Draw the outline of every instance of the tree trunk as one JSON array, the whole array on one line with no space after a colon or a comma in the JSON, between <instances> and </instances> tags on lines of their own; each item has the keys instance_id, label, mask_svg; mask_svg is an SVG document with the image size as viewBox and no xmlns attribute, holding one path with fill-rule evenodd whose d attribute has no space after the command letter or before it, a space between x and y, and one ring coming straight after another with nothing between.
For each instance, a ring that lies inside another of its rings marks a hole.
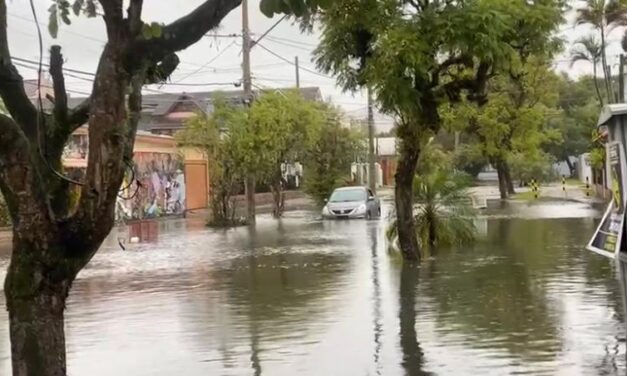
<instances>
[{"instance_id":1,"label":"tree trunk","mask_svg":"<svg viewBox=\"0 0 627 376\"><path fill-rule=\"evenodd\" d=\"M271 188L273 197L273 216L276 218L281 218L284 212L284 189L283 179L281 171L280 164L276 170L274 176L272 180Z\"/></svg>"},{"instance_id":2,"label":"tree trunk","mask_svg":"<svg viewBox=\"0 0 627 376\"><path fill-rule=\"evenodd\" d=\"M62 250L47 246L43 240L38 247L32 241L27 244L20 239L28 237L15 233L14 250L5 283L5 293L9 317L13 376L66 376L66 360L64 326L64 311L66 298L74 275L71 268L60 266L65 264L60 260L49 260ZM42 259L47 259L50 265L42 267Z\"/></svg>"},{"instance_id":3,"label":"tree trunk","mask_svg":"<svg viewBox=\"0 0 627 376\"><path fill-rule=\"evenodd\" d=\"M404 258L411 261L418 261L420 258L419 247L417 239L413 209L413 182L419 156L418 140L402 140L402 145L395 178L395 198L397 221L397 228L399 245Z\"/></svg>"},{"instance_id":4,"label":"tree trunk","mask_svg":"<svg viewBox=\"0 0 627 376\"><path fill-rule=\"evenodd\" d=\"M495 163L495 167L497 171L498 180L499 186L500 198L503 199L507 199L508 197L508 189L507 182L505 176L505 171L501 162L502 161L498 161Z\"/></svg>"},{"instance_id":5,"label":"tree trunk","mask_svg":"<svg viewBox=\"0 0 627 376\"><path fill-rule=\"evenodd\" d=\"M593 80L595 88L598 98L600 106L603 107L604 103L599 86L597 74L597 68L598 60L594 60L593 63L593 74L594 78Z\"/></svg>"},{"instance_id":6,"label":"tree trunk","mask_svg":"<svg viewBox=\"0 0 627 376\"><path fill-rule=\"evenodd\" d=\"M565 161L569 169L570 175L569 177L571 177L575 176L576 170L575 172L575 167L573 163L568 156L567 158L566 156Z\"/></svg>"},{"instance_id":7,"label":"tree trunk","mask_svg":"<svg viewBox=\"0 0 627 376\"><path fill-rule=\"evenodd\" d=\"M247 220L248 224L255 224L256 220L256 207L255 200L256 180L253 174L249 174L245 180L245 192L247 208Z\"/></svg>"},{"instance_id":8,"label":"tree trunk","mask_svg":"<svg viewBox=\"0 0 627 376\"><path fill-rule=\"evenodd\" d=\"M601 37L601 51L602 67L604 75L604 81L607 93L607 99L608 103L613 103L615 102L612 91L611 84L610 79L611 81L610 73L608 70L606 50L607 45L606 41L605 28L601 25L600 31Z\"/></svg>"},{"instance_id":9,"label":"tree trunk","mask_svg":"<svg viewBox=\"0 0 627 376\"><path fill-rule=\"evenodd\" d=\"M511 170L508 163L505 161L503 161L504 175L505 181L507 186L508 194L512 195L516 193L514 187L513 181L511 175Z\"/></svg>"}]
</instances>

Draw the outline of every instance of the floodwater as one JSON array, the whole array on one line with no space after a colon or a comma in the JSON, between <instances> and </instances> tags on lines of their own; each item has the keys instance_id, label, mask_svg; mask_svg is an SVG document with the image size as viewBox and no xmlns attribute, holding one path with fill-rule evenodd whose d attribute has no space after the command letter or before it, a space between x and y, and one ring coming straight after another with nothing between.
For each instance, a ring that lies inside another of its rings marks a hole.
<instances>
[{"instance_id":1,"label":"floodwater","mask_svg":"<svg viewBox=\"0 0 627 376\"><path fill-rule=\"evenodd\" d=\"M131 231L143 235L141 244L127 244L127 251L120 250L117 238L129 233L127 229L112 237L77 280L69 298L66 323L69 375L103 376L308 375L502 375L506 374L561 375L625 375L625 334L623 304L614 266L607 259L582 249L597 223L598 212L579 203L539 203L491 209L477 223L481 240L472 248L443 251L417 268L401 265L397 257L388 253L384 233L385 220L322 222L309 212L293 212L280 222L262 216L255 232L245 228L223 231L206 229L198 222L174 221ZM10 374L10 356L6 313L0 313L0 374ZM9 253L0 251L0 271L6 267Z\"/></svg>"}]
</instances>

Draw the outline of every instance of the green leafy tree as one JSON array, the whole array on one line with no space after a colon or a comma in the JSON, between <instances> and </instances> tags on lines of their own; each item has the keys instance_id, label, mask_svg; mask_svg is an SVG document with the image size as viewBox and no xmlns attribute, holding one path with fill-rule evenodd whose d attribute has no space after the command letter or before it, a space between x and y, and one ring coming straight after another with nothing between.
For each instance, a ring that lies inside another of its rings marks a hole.
<instances>
[{"instance_id":1,"label":"green leafy tree","mask_svg":"<svg viewBox=\"0 0 627 376\"><path fill-rule=\"evenodd\" d=\"M230 130L248 122L248 116L245 110L228 104L223 98L219 97L214 100L214 111L208 115L198 115L187 122L184 129L177 133L176 137L178 144L184 147L191 147L203 152L208 162L211 214L209 221L210 226L225 227L244 223L236 215L236 202L233 196L237 193L244 176L237 163L239 157L236 153L237 149L232 146L237 142Z\"/></svg>"},{"instance_id":2,"label":"green leafy tree","mask_svg":"<svg viewBox=\"0 0 627 376\"><path fill-rule=\"evenodd\" d=\"M524 50L527 54L554 44L551 34L561 22L563 1L522 2L501 0L497 1L369 1L344 0L334 2L318 12L315 19L320 21L322 28L321 42L316 51L317 65L323 70L337 75L339 84L349 91L369 87L373 92L379 107L384 112L396 116L400 155L396 177L395 194L399 242L404 258L415 261L421 256L414 228L412 184L422 145L430 137L438 133L441 125L440 106L448 102L458 102L465 93L467 100L482 103L487 99L485 89L488 81L499 69L507 65L518 50Z\"/></svg>"},{"instance_id":3,"label":"green leafy tree","mask_svg":"<svg viewBox=\"0 0 627 376\"><path fill-rule=\"evenodd\" d=\"M75 108L69 108L65 87L61 46L55 45L50 48L49 68L53 83L54 97L51 109L33 104L25 92L21 75L13 63L8 41L7 18L7 0L0 0L0 94L9 115L0 115L0 188L9 210L13 226L13 250L4 289L9 314L13 376L58 376L67 374L64 327L64 314L67 297L75 277L95 254L113 226L116 198L131 160L137 127L141 112L141 93L143 85L162 81L168 78L180 62L176 53L192 45L217 26L228 13L240 5L240 0L202 0L195 9L170 23L161 26L142 20L143 7L151 7L142 0L56 0L51 2L51 34L55 35L59 20L68 25L77 14L101 18L107 39L99 58L91 95ZM74 129L88 123L89 147L86 174L81 182L72 182L62 176L62 151ZM72 205L73 186L80 183L81 191L78 205ZM272 0L262 0L263 7Z\"/></svg>"},{"instance_id":4,"label":"green leafy tree","mask_svg":"<svg viewBox=\"0 0 627 376\"><path fill-rule=\"evenodd\" d=\"M565 161L569 167L572 176L575 172L575 167L570 158L584 153L592 149L592 135L596 130L596 123L600 107L595 97L593 87L598 80L593 77L582 77L575 81L563 75L559 81L558 113L548 119L548 127L560 133L561 138L544 146L544 150L551 155L558 161Z\"/></svg>"},{"instance_id":5,"label":"green leafy tree","mask_svg":"<svg viewBox=\"0 0 627 376\"><path fill-rule=\"evenodd\" d=\"M529 57L525 62L518 60L517 65L510 67L509 74L496 77L488 85L488 102L483 106L478 107L466 102L462 104L450 107L445 119L448 127L455 129L466 126L466 132L474 136L477 142L467 145L475 149L474 154L487 159L497 169L501 198L505 198L514 193L513 177L510 164L512 160L517 162L517 171L521 171L520 164L527 160L537 162L547 159L541 149L543 145L560 139L559 131L546 126L549 118L556 115L558 77L553 73L545 60L535 57Z\"/></svg>"},{"instance_id":6,"label":"green leafy tree","mask_svg":"<svg viewBox=\"0 0 627 376\"><path fill-rule=\"evenodd\" d=\"M282 216L284 209L284 188L286 184L283 178L281 167L283 163L293 163L303 158L303 150L307 150L311 144L315 141L321 126L326 120L327 115L323 109L314 102L305 100L298 91L282 91L280 92L265 92L254 103L250 110L250 121L248 125L251 138L255 139L255 144L252 150L248 150L252 157L259 157L262 163L258 161L256 174L258 178L269 182L273 195L273 216L278 217Z\"/></svg>"},{"instance_id":7,"label":"green leafy tree","mask_svg":"<svg viewBox=\"0 0 627 376\"><path fill-rule=\"evenodd\" d=\"M577 40L571 50L571 67L576 63L580 61L584 61L592 64L593 70L593 81L598 100L601 106L604 104L604 96L601 91L597 77L598 64L599 64L602 54L602 46L594 35L588 35L590 36L585 36Z\"/></svg>"},{"instance_id":8,"label":"green leafy tree","mask_svg":"<svg viewBox=\"0 0 627 376\"><path fill-rule=\"evenodd\" d=\"M616 102L612 86L606 51L608 46L608 36L614 29L627 25L627 3L623 0L585 0L583 6L577 9L575 25L586 25L590 26L597 32L600 39L600 44L596 44L594 36L586 37L583 41L583 52L588 53L590 57L594 59L595 55L601 59L602 69L606 94L610 102ZM591 60L595 68L595 60ZM578 56L577 52L573 57ZM598 52L594 55L592 52Z\"/></svg>"},{"instance_id":9,"label":"green leafy tree","mask_svg":"<svg viewBox=\"0 0 627 376\"><path fill-rule=\"evenodd\" d=\"M474 240L475 234L474 220L475 213L468 197L467 189L470 185L470 179L467 174L453 170L451 166L452 161L449 155L433 144L428 144L421 156L420 168L415 178L413 192L415 201L418 205L414 215L415 223L415 231L425 254L432 253L439 247L468 244ZM393 239L398 236L396 223L393 222L387 232L388 238Z\"/></svg>"},{"instance_id":10,"label":"green leafy tree","mask_svg":"<svg viewBox=\"0 0 627 376\"><path fill-rule=\"evenodd\" d=\"M317 205L321 207L334 189L345 184L349 177L351 164L355 161L357 157L363 155L365 148L365 142L361 132L342 126L339 110L323 104L324 110L327 114L327 119L321 126L316 138L306 151L304 161L304 188L306 193L313 198Z\"/></svg>"}]
</instances>

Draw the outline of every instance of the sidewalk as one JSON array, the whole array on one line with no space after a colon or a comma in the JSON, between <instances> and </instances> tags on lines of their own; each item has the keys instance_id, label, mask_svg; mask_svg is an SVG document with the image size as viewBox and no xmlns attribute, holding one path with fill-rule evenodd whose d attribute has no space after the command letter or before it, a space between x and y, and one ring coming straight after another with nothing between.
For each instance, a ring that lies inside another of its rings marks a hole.
<instances>
[{"instance_id":1,"label":"sidewalk","mask_svg":"<svg viewBox=\"0 0 627 376\"><path fill-rule=\"evenodd\" d=\"M285 211L306 210L315 209L316 206L314 202L301 191L287 191L285 194ZM262 214L271 213L273 208L272 195L271 193L259 193L255 195L256 209L256 214ZM209 212L209 208L192 210L186 212L186 218L208 218ZM241 195L236 197L237 215L242 216L246 216L246 205L245 196Z\"/></svg>"},{"instance_id":2,"label":"sidewalk","mask_svg":"<svg viewBox=\"0 0 627 376\"><path fill-rule=\"evenodd\" d=\"M560 183L551 183L539 187L538 197L560 200L565 200L579 202L589 204L604 204L604 200L595 196L592 188L590 191L590 196L586 196L585 187L576 185L566 185L566 191L564 192ZM498 186L492 185L483 185L481 186L475 186L468 189L469 194L480 200L500 200L500 192ZM516 194L508 199L513 200L523 200L533 198L533 195L529 187L515 187Z\"/></svg>"}]
</instances>

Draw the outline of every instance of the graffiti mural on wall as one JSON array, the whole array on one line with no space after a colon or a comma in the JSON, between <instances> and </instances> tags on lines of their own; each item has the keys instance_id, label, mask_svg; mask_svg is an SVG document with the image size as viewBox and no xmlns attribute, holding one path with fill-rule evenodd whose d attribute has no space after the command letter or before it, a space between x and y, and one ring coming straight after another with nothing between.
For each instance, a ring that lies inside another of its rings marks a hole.
<instances>
[{"instance_id":1,"label":"graffiti mural on wall","mask_svg":"<svg viewBox=\"0 0 627 376\"><path fill-rule=\"evenodd\" d=\"M182 214L185 209L185 182L182 160L172 154L164 153L136 153L134 159L135 181L128 184L132 174L128 174L123 184L123 190L119 195L116 212L119 219L139 219L157 217L165 215L175 215ZM139 181L139 188L136 182Z\"/></svg>"},{"instance_id":2,"label":"graffiti mural on wall","mask_svg":"<svg viewBox=\"0 0 627 376\"><path fill-rule=\"evenodd\" d=\"M86 159L88 151L89 144L87 135L79 134L73 134L70 138L64 149L63 156L64 159Z\"/></svg>"}]
</instances>

